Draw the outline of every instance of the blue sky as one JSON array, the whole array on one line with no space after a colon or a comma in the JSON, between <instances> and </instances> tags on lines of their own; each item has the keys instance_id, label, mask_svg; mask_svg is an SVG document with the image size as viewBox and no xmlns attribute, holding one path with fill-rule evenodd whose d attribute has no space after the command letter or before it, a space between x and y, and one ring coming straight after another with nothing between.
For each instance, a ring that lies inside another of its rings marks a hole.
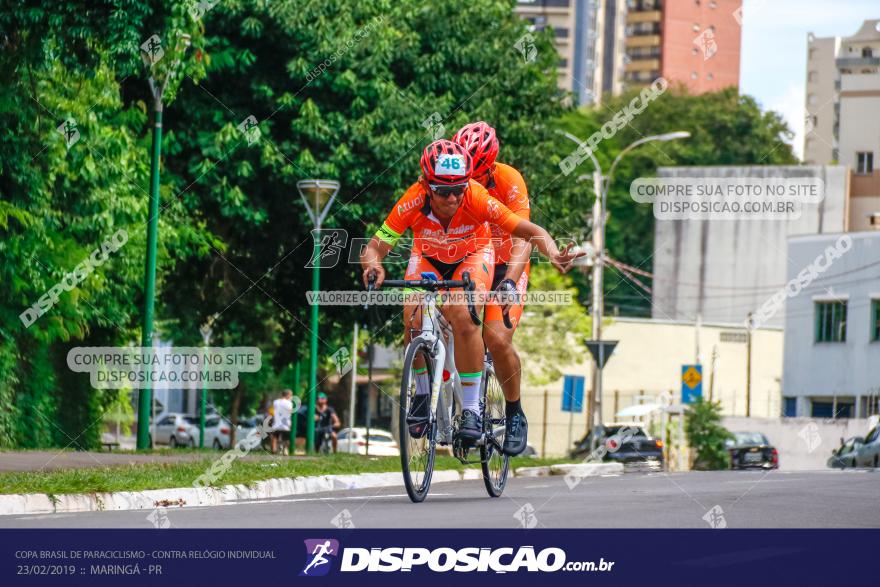
<instances>
[{"instance_id":1,"label":"blue sky","mask_svg":"<svg viewBox=\"0 0 880 587\"><path fill-rule=\"evenodd\" d=\"M797 135L794 141L795 152L800 156L803 144L803 118L805 98L804 93L806 70L806 39L809 31L818 36L850 36L856 32L864 20L880 17L880 2L876 0L744 0L740 91L755 97L765 109L776 110L784 116Z\"/></svg>"}]
</instances>

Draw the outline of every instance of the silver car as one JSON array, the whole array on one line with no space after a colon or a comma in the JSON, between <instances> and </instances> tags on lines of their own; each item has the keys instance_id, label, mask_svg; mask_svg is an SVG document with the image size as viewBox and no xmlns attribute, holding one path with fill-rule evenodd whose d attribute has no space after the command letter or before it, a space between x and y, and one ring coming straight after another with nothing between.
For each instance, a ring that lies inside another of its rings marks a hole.
<instances>
[{"instance_id":1,"label":"silver car","mask_svg":"<svg viewBox=\"0 0 880 587\"><path fill-rule=\"evenodd\" d=\"M856 454L856 466L861 467L880 467L880 424L873 429L869 433L864 439L864 443L858 450Z\"/></svg>"},{"instance_id":2,"label":"silver car","mask_svg":"<svg viewBox=\"0 0 880 587\"><path fill-rule=\"evenodd\" d=\"M198 419L181 413L168 413L161 416L155 426L155 434L154 443L157 445L167 445L173 448L183 446L194 448L198 446L199 442L199 434Z\"/></svg>"},{"instance_id":3,"label":"silver car","mask_svg":"<svg viewBox=\"0 0 880 587\"><path fill-rule=\"evenodd\" d=\"M841 439L841 445L836 449L832 449L832 454L827 463L828 467L833 468L851 468L856 467L856 458L858 451L864 443L864 439L860 437L852 437L846 440Z\"/></svg>"}]
</instances>

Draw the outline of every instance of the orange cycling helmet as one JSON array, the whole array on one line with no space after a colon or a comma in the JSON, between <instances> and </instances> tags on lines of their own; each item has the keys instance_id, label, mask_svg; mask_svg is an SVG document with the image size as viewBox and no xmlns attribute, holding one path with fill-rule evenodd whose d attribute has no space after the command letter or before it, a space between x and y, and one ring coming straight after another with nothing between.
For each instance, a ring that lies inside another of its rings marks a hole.
<instances>
[{"instance_id":1,"label":"orange cycling helmet","mask_svg":"<svg viewBox=\"0 0 880 587\"><path fill-rule=\"evenodd\" d=\"M482 176L494 166L499 150L499 144L495 129L481 120L464 126L454 135L452 140L467 149L473 160L474 169L472 174L476 177Z\"/></svg>"},{"instance_id":2,"label":"orange cycling helmet","mask_svg":"<svg viewBox=\"0 0 880 587\"><path fill-rule=\"evenodd\" d=\"M473 165L471 157L465 148L458 144L448 140L442 139L433 142L426 147L421 157L420 166L425 179L432 189L449 186L466 186L473 173Z\"/></svg>"}]
</instances>

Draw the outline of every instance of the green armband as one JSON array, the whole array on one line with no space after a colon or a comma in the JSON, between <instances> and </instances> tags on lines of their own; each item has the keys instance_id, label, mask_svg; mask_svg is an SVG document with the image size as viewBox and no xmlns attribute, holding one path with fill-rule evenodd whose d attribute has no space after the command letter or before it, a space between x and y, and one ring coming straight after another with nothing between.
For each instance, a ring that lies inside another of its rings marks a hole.
<instances>
[{"instance_id":1,"label":"green armband","mask_svg":"<svg viewBox=\"0 0 880 587\"><path fill-rule=\"evenodd\" d=\"M383 223L383 224L375 234L375 237L393 247L402 235L396 232L389 227L387 223Z\"/></svg>"}]
</instances>

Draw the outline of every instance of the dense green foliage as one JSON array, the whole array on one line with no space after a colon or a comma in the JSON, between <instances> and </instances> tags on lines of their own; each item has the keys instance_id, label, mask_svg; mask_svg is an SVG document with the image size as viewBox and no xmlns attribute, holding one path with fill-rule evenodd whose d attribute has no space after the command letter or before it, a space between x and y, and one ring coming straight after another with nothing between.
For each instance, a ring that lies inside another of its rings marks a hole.
<instances>
[{"instance_id":1,"label":"dense green foliage","mask_svg":"<svg viewBox=\"0 0 880 587\"><path fill-rule=\"evenodd\" d=\"M708 402L701 399L688 408L685 418L685 431L689 445L695 452L693 468L699 470L719 470L728 469L730 465L730 456L725 445L725 441L733 436L721 424L721 402Z\"/></svg>"},{"instance_id":2,"label":"dense green foliage","mask_svg":"<svg viewBox=\"0 0 880 587\"><path fill-rule=\"evenodd\" d=\"M170 78L165 98L156 330L162 340L181 345L201 344L199 326L215 315L213 344L261 347L264 367L230 393L214 392L214 400L225 414L251 413L269 392L293 385L291 363L307 357L309 311L304 294L310 287L311 226L295 187L298 180L313 177L337 178L343 186L324 226L346 229L350 242L373 233L392 203L417 176L419 150L436 136L448 137L465 122L482 119L494 124L502 141L500 160L520 168L529 183L534 218L558 237L585 237L590 196L575 177L560 174L558 164L572 146L554 132L560 124L583 137L601 125L627 98L611 99L600 110L568 110L556 85L557 57L549 30L525 37L528 25L512 12L513 0L456 0L438 4L393 0L228 0L202 3L161 0L87 0L59 2L17 0L0 15L0 282L0 446L95 446L107 413L120 413L119 393L93 391L84 376L71 376L65 362L69 347L138 344L141 330L152 107L147 77ZM789 162L789 147L769 148L786 131L776 115L761 113L753 101L732 91L701 97L667 94L599 150L604 165L620 147L639 135L683 128L695 134L689 142L645 149L621 166L610 203L609 246L614 257L650 269L652 222L649 208L633 205L625 191L629 179L653 172L655 165ZM554 376L552 339L563 326L579 336L588 326L582 307L555 312L526 327L532 351L549 357L542 378ZM363 318L361 308L323 307L320 328L321 378L332 371L329 357L349 339L352 320ZM125 244L74 285L70 273L120 229L128 235ZM322 289L357 289L359 268L344 260L337 268L322 271ZM66 278L69 285L41 315L24 321L19 316ZM165 54L148 69L141 61L140 46L155 34ZM573 284L538 270L532 284L571 288ZM583 300L589 285L580 273L573 280ZM251 116L258 130L246 135L238 127ZM391 326L381 333L389 341L400 332ZM629 291L610 276L608 288Z\"/></svg>"}]
</instances>

